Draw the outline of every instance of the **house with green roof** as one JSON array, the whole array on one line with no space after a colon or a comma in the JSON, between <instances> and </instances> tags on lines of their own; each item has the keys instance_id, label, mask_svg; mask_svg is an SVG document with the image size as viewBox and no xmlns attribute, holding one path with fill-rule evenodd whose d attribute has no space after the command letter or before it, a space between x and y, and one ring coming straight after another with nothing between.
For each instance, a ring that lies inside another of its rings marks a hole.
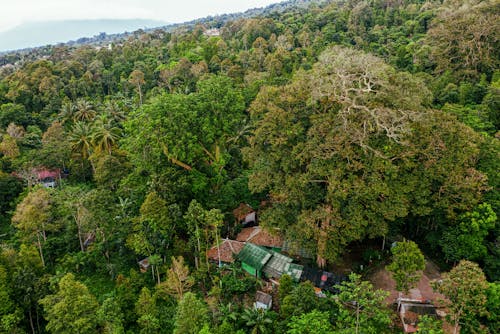
<instances>
[{"instance_id":1,"label":"house with green roof","mask_svg":"<svg viewBox=\"0 0 500 334\"><path fill-rule=\"evenodd\" d=\"M266 277L273 278L279 278L284 274L291 275L292 279L298 282L302 274L303 266L292 263L293 259L279 253L251 243L246 243L245 245L238 255L238 259L242 262L242 268L250 274L257 277L262 277L262 273L264 273Z\"/></svg>"},{"instance_id":2,"label":"house with green roof","mask_svg":"<svg viewBox=\"0 0 500 334\"><path fill-rule=\"evenodd\" d=\"M263 247L258 246L251 243L246 243L242 250L241 250L237 256L242 264L242 268L250 274L259 278L261 278L262 274L262 269L272 256L271 252Z\"/></svg>"}]
</instances>

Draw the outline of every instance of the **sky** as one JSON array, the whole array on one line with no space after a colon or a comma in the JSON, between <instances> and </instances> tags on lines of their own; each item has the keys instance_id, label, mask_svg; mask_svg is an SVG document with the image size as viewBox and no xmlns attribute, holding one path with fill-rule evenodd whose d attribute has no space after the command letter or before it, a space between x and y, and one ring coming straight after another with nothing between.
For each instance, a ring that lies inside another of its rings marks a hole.
<instances>
[{"instance_id":1,"label":"sky","mask_svg":"<svg viewBox=\"0 0 500 334\"><path fill-rule=\"evenodd\" d=\"M77 20L86 19L133 19L137 18L157 20L170 23L177 23L212 15L244 11L251 8L261 7L282 1L278 0L22 0L8 1L0 1L0 32L6 31L24 23L30 23L44 21Z\"/></svg>"}]
</instances>

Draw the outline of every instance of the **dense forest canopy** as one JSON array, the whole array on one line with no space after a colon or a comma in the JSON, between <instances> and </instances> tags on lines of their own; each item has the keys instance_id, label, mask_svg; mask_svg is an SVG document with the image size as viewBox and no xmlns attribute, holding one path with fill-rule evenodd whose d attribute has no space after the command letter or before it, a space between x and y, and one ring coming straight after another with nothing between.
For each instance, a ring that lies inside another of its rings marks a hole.
<instances>
[{"instance_id":1,"label":"dense forest canopy","mask_svg":"<svg viewBox=\"0 0 500 334\"><path fill-rule=\"evenodd\" d=\"M0 301L0 333L396 333L389 309L380 306L388 296L355 273L337 289L338 295L317 299L312 282L296 284L284 274L271 311L261 311L248 305L263 281L245 274L237 263L223 269L210 262L207 251L227 238L234 239L241 228L232 211L244 202L258 209L259 225L292 244L289 255L313 254L308 266L336 271L346 254L360 247L369 251L387 241L413 240L409 251L420 264L424 254L449 272L435 289L453 301L448 322L465 333L499 332L500 229L499 215L500 125L500 2L493 0L351 0L343 1L294 1L249 15L212 17L169 30L140 31L105 46L53 46L24 55L3 55L0 70ZM420 277L401 264L390 265L399 284L408 290L407 277ZM457 280L475 289L474 296L452 288ZM426 326L439 332L435 319L422 319L422 333ZM354 264L351 270L365 275Z\"/></svg>"}]
</instances>

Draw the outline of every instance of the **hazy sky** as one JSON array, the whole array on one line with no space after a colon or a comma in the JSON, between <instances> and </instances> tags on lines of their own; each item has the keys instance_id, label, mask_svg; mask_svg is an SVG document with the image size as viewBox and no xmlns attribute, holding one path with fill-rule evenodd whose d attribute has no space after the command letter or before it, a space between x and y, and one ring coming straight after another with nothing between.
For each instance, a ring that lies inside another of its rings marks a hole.
<instances>
[{"instance_id":1,"label":"hazy sky","mask_svg":"<svg viewBox=\"0 0 500 334\"><path fill-rule=\"evenodd\" d=\"M7 30L23 23L42 21L81 19L97 19L108 18L123 19L138 18L159 20L170 23L176 23L211 15L243 11L250 8L267 6L268 4L282 2L278 0L148 0L12 0L0 2L0 32Z\"/></svg>"}]
</instances>

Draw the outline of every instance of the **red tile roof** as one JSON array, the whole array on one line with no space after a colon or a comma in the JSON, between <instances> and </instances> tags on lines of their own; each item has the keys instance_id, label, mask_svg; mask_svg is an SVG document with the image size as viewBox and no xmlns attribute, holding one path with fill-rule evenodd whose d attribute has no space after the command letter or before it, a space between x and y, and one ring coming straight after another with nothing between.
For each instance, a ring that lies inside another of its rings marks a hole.
<instances>
[{"instance_id":1,"label":"red tile roof","mask_svg":"<svg viewBox=\"0 0 500 334\"><path fill-rule=\"evenodd\" d=\"M224 239L219 246L219 252L216 245L207 251L207 256L211 259L215 261L219 261L218 253L220 253L220 260L226 263L230 263L234 262L233 254L238 254L246 243L228 239Z\"/></svg>"},{"instance_id":2,"label":"red tile roof","mask_svg":"<svg viewBox=\"0 0 500 334\"><path fill-rule=\"evenodd\" d=\"M237 235L236 240L242 242L250 242L256 245L268 247L274 247L281 248L283 244L283 239L277 234L272 234L258 226L253 227L243 228L241 232Z\"/></svg>"}]
</instances>

